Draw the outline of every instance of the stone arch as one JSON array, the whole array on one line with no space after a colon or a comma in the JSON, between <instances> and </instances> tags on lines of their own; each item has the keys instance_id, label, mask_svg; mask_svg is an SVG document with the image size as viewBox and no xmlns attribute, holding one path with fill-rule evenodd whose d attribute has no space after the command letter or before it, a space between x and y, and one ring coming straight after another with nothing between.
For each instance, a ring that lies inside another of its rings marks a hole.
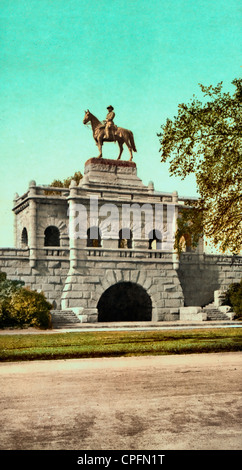
<instances>
[{"instance_id":1,"label":"stone arch","mask_svg":"<svg viewBox=\"0 0 242 470\"><path fill-rule=\"evenodd\" d=\"M150 297L146 291L141 285L128 281L125 281L114 284L104 291L99 300L97 305L98 315L98 322L127 321L151 321L152 317L152 302Z\"/></svg>"},{"instance_id":2,"label":"stone arch","mask_svg":"<svg viewBox=\"0 0 242 470\"><path fill-rule=\"evenodd\" d=\"M107 269L104 276L100 276L100 282L96 286L95 290L92 294L93 301L96 302L96 306L99 300L102 295L108 288L117 283L124 282L131 282L139 285L146 291L150 298L152 303L152 321L157 321L159 309L158 304L160 300L160 296L158 290L157 285L152 276L148 275L146 270L134 269L121 269L118 267L115 269Z\"/></svg>"},{"instance_id":3,"label":"stone arch","mask_svg":"<svg viewBox=\"0 0 242 470\"><path fill-rule=\"evenodd\" d=\"M118 247L121 248L128 248L128 249L132 248L132 242L133 236L132 231L128 228L122 228L119 232L119 240Z\"/></svg>"},{"instance_id":4,"label":"stone arch","mask_svg":"<svg viewBox=\"0 0 242 470\"><path fill-rule=\"evenodd\" d=\"M45 230L44 234L45 236L44 242L44 246L51 246L56 247L60 246L60 232L57 226L48 226Z\"/></svg>"},{"instance_id":5,"label":"stone arch","mask_svg":"<svg viewBox=\"0 0 242 470\"><path fill-rule=\"evenodd\" d=\"M51 226L52 226L56 227L59 231L60 235L60 244L62 244L62 239L68 236L68 229L66 224L64 221L57 218L56 217L48 216L46 220L44 222L42 219L38 225L37 232L37 237L42 238L46 229Z\"/></svg>"},{"instance_id":6,"label":"stone arch","mask_svg":"<svg viewBox=\"0 0 242 470\"><path fill-rule=\"evenodd\" d=\"M27 248L28 244L28 233L26 227L24 227L21 234L21 248Z\"/></svg>"},{"instance_id":7,"label":"stone arch","mask_svg":"<svg viewBox=\"0 0 242 470\"><path fill-rule=\"evenodd\" d=\"M179 242L183 252L188 252L192 251L191 246L192 242L191 235L189 233L185 233L180 237L180 241Z\"/></svg>"},{"instance_id":8,"label":"stone arch","mask_svg":"<svg viewBox=\"0 0 242 470\"><path fill-rule=\"evenodd\" d=\"M100 228L97 226L92 226L88 228L87 233L87 247L101 247L102 237Z\"/></svg>"},{"instance_id":9,"label":"stone arch","mask_svg":"<svg viewBox=\"0 0 242 470\"><path fill-rule=\"evenodd\" d=\"M158 230L152 230L149 234L149 248L150 250L155 249L160 249L162 248L161 243L162 245L162 235L160 231Z\"/></svg>"}]
</instances>

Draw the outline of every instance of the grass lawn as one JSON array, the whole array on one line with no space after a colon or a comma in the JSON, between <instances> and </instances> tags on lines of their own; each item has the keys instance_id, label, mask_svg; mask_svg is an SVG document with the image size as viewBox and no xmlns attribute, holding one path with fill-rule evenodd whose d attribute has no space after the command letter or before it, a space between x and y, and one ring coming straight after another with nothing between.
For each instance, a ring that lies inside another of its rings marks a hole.
<instances>
[{"instance_id":1,"label":"grass lawn","mask_svg":"<svg viewBox=\"0 0 242 470\"><path fill-rule=\"evenodd\" d=\"M136 331L108 332L104 331L88 332L80 332L53 334L27 334L0 335L0 361L14 361L75 358L111 357L120 356L181 354L219 352L238 351L242 350L242 328L231 328L211 329L203 330L184 330L148 331L144 332Z\"/></svg>"}]
</instances>

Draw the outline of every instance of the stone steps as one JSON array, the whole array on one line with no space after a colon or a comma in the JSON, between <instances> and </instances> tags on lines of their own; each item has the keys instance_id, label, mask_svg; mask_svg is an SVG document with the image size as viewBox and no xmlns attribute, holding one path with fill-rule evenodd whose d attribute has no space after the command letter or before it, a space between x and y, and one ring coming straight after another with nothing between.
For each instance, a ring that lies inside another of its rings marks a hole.
<instances>
[{"instance_id":1,"label":"stone steps","mask_svg":"<svg viewBox=\"0 0 242 470\"><path fill-rule=\"evenodd\" d=\"M60 328L69 327L67 328L75 327L77 323L78 324L81 323L79 318L78 317L73 311L69 310L52 310L51 312L51 316L52 324L53 328Z\"/></svg>"},{"instance_id":2,"label":"stone steps","mask_svg":"<svg viewBox=\"0 0 242 470\"><path fill-rule=\"evenodd\" d=\"M55 329L68 328L77 328L80 326L81 322L77 315L71 310L51 310L52 327ZM224 321L229 320L228 316L224 313L220 311L213 305L205 306L202 311L207 314L207 321Z\"/></svg>"},{"instance_id":3,"label":"stone steps","mask_svg":"<svg viewBox=\"0 0 242 470\"><path fill-rule=\"evenodd\" d=\"M207 321L219 321L228 320L228 316L213 306L208 306L204 308L203 309L203 313L204 311L207 315Z\"/></svg>"}]
</instances>

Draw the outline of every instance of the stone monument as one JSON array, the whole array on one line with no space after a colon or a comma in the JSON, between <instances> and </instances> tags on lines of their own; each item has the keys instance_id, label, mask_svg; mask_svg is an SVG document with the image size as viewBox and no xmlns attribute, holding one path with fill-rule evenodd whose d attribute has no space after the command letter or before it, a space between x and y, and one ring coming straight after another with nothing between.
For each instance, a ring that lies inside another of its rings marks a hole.
<instances>
[{"instance_id":1,"label":"stone monument","mask_svg":"<svg viewBox=\"0 0 242 470\"><path fill-rule=\"evenodd\" d=\"M0 249L0 269L7 273L8 278L23 280L29 288L43 291L47 298L63 316L72 315L75 322L136 321L153 321L176 320L187 314L182 308L189 306L196 309L188 313L206 319L201 308L213 300L214 290L223 290L232 282L239 282L241 275L241 257L209 256L204 254L202 238L195 252L185 246L180 259L174 251L174 235L179 214L187 199L178 196L177 192L167 193L155 190L152 182L146 186L138 176L136 163L131 160L136 149L132 131L111 125L108 129L88 110L84 118L84 124L91 121L94 139L99 149L99 157L88 159L85 164L83 177L78 184L73 180L68 188L60 188L38 185L32 180L27 191L21 196L15 195L13 211L15 216L15 248ZM120 151L117 160L102 159L102 144L108 142L118 141ZM124 142L129 149L130 161L120 161Z\"/></svg>"}]
</instances>

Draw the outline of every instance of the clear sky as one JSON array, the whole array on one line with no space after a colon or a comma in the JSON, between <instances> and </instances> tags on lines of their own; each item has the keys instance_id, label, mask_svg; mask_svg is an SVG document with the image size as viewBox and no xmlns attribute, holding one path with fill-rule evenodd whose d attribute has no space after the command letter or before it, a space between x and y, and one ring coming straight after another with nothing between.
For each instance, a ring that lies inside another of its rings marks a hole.
<instances>
[{"instance_id":1,"label":"clear sky","mask_svg":"<svg viewBox=\"0 0 242 470\"><path fill-rule=\"evenodd\" d=\"M115 123L133 131L138 152L134 157L138 170L138 175L146 185L153 180L156 190L170 192L177 190L181 196L196 196L196 186L193 177L183 181L169 176L168 166L160 162L158 133L162 124L177 113L178 103L189 102L193 94L199 93L198 83L209 85L224 81L224 90L233 92L232 80L241 75L241 9L239 0L18 0L0 0L0 84L1 96L0 141L1 174L0 183L0 218L1 222L0 246L13 246L13 218L11 212L14 192L21 194L26 191L30 180L36 180L37 184L47 184L56 179L63 179L79 171L83 172L85 160L99 155L90 129L82 124L84 112L87 108L101 120L105 118L107 105L113 105L116 114ZM117 158L118 146L112 143L104 145L104 158ZM128 151L125 147L122 159L129 159Z\"/></svg>"}]
</instances>

